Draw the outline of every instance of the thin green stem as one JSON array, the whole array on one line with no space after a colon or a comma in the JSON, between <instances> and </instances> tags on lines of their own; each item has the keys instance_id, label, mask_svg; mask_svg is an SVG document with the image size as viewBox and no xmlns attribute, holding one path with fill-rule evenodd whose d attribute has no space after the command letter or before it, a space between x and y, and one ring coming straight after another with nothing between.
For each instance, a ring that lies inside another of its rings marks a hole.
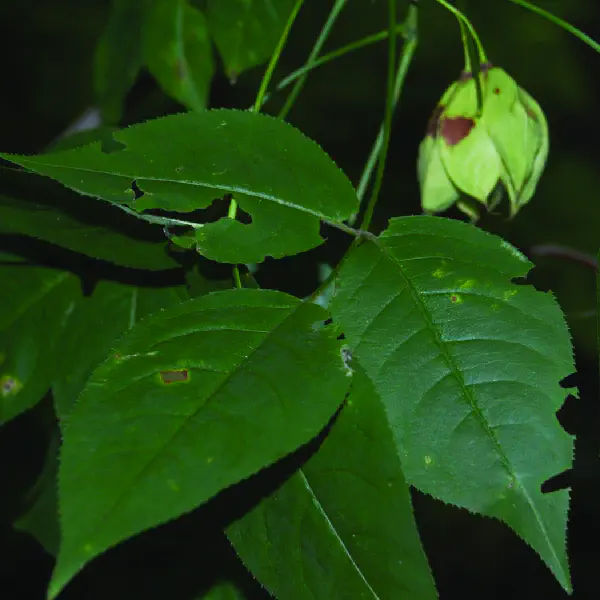
<instances>
[{"instance_id":1,"label":"thin green stem","mask_svg":"<svg viewBox=\"0 0 600 600\"><path fill-rule=\"evenodd\" d=\"M469 49L468 37L466 28L462 20L458 19L461 35L461 40L463 45L464 53L464 58L465 64L464 71L467 73L472 72L472 68Z\"/></svg>"},{"instance_id":2,"label":"thin green stem","mask_svg":"<svg viewBox=\"0 0 600 600\"><path fill-rule=\"evenodd\" d=\"M339 14L346 4L347 0L336 0L322 29L308 57L307 66L312 65L317 58L322 49ZM306 80L308 71L306 71L298 77L295 85L288 96L284 105L277 116L281 119L285 119L300 93ZM279 85L277 89L282 89Z\"/></svg>"},{"instance_id":3,"label":"thin green stem","mask_svg":"<svg viewBox=\"0 0 600 600\"><path fill-rule=\"evenodd\" d=\"M262 105L264 97L276 66L278 62L290 32L292 26L303 4L304 0L297 0L290 15L276 47L272 55L260 85L253 108L253 112L259 112Z\"/></svg>"},{"instance_id":4,"label":"thin green stem","mask_svg":"<svg viewBox=\"0 0 600 600\"><path fill-rule=\"evenodd\" d=\"M239 289L243 288L240 275L239 266L238 265L234 265L232 271L234 287Z\"/></svg>"},{"instance_id":5,"label":"thin green stem","mask_svg":"<svg viewBox=\"0 0 600 600\"><path fill-rule=\"evenodd\" d=\"M538 6L523 0L508 0L511 2L529 10L543 17L562 28L582 41L597 52L600 52L600 44L583 32L569 23Z\"/></svg>"},{"instance_id":6,"label":"thin green stem","mask_svg":"<svg viewBox=\"0 0 600 600\"><path fill-rule=\"evenodd\" d=\"M483 46L477 33L468 18L458 9L446 0L437 0L437 2L443 6L449 11L461 22L466 26L474 41L477 48L480 65L488 62Z\"/></svg>"},{"instance_id":7,"label":"thin green stem","mask_svg":"<svg viewBox=\"0 0 600 600\"><path fill-rule=\"evenodd\" d=\"M406 41L403 47L399 65L395 80L393 105L395 110L397 106L407 72L414 55L418 43L417 34L416 10L412 6L404 26L411 26L406 35ZM373 145L364 169L357 187L357 196L361 202L364 200L365 194L382 147L384 135L384 123L382 123L376 139Z\"/></svg>"},{"instance_id":8,"label":"thin green stem","mask_svg":"<svg viewBox=\"0 0 600 600\"><path fill-rule=\"evenodd\" d=\"M368 202L362 221L361 228L368 231L381 188L384 172L391 131L392 119L394 107L394 94L396 51L396 0L388 0L388 29L389 33L388 42L388 58L387 89L383 137L381 149L378 160L375 180L371 196Z\"/></svg>"},{"instance_id":9,"label":"thin green stem","mask_svg":"<svg viewBox=\"0 0 600 600\"><path fill-rule=\"evenodd\" d=\"M303 4L304 0L297 0L287 21L281 36L275 49L270 59L269 63L261 81L252 110L258 113L264 101L267 89L288 37L292 26ZM228 216L231 219L235 219L237 214L237 204L236 199L232 198L229 205ZM239 268L236 264L233 268L233 276L235 287L241 287L241 280L239 272Z\"/></svg>"},{"instance_id":10,"label":"thin green stem","mask_svg":"<svg viewBox=\"0 0 600 600\"><path fill-rule=\"evenodd\" d=\"M362 204L368 185L376 164L379 164L373 191L362 222L362 229L368 230L381 185L391 124L392 115L398 103L405 79L416 49L418 41L417 36L417 11L416 6L410 5L408 11L407 17L404 23L406 32L406 40L403 46L397 71L394 75L394 65L392 61L388 66L388 78L391 70L391 85L388 79L388 96L386 106L386 114L375 141L357 187L357 195ZM388 49L388 54L393 53L395 57L395 43L393 48ZM388 40L393 40L394 36L390 35Z\"/></svg>"},{"instance_id":11,"label":"thin green stem","mask_svg":"<svg viewBox=\"0 0 600 600\"><path fill-rule=\"evenodd\" d=\"M399 67L396 76L394 88L394 101L397 102L404 82L405 76L415 51L418 42L417 29L417 17L418 11L416 5L411 3L408 9L408 13L404 22L405 26L405 35L406 41L403 49ZM361 239L375 237L367 231L349 228L356 236L340 261L331 272L324 282L310 295L312 301L337 277L340 269ZM374 144L361 179L365 181L363 191L357 190L357 195L363 200L365 189L378 157L382 151L385 131L385 121Z\"/></svg>"},{"instance_id":12,"label":"thin green stem","mask_svg":"<svg viewBox=\"0 0 600 600\"><path fill-rule=\"evenodd\" d=\"M277 90L281 90L287 87L296 80L311 71L335 59L362 48L384 40L388 38L389 34L389 30L384 30L360 39L324 55L320 58L306 64L292 72L278 83ZM397 25L395 33L405 36L406 32L404 24L402 23Z\"/></svg>"}]
</instances>

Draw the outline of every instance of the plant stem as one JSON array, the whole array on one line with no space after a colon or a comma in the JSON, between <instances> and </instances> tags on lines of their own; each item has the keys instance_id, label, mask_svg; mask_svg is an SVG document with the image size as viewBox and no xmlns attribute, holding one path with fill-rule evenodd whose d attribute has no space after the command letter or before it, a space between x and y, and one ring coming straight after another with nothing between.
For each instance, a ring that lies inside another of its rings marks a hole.
<instances>
[{"instance_id":1,"label":"plant stem","mask_svg":"<svg viewBox=\"0 0 600 600\"><path fill-rule=\"evenodd\" d=\"M416 45L416 33L410 36L404 45L397 74L395 74L396 39L396 23L395 4L394 0L388 0L389 4L388 70L387 85L386 110L384 120L377 137L366 165L357 190L357 194L362 203L371 174L377 162L377 169L374 186L361 223L361 228L368 231L382 184L388 147L390 138L392 118ZM411 3L406 21L408 31L416 32L416 7Z\"/></svg>"},{"instance_id":2,"label":"plant stem","mask_svg":"<svg viewBox=\"0 0 600 600\"><path fill-rule=\"evenodd\" d=\"M311 71L335 59L359 49L387 39L389 35L388 29L368 36L346 45L326 54L319 58L305 64L288 75L277 84L276 89L281 90L287 87L299 78ZM396 29L396 33L406 37L405 25L402 23L397 25Z\"/></svg>"},{"instance_id":3,"label":"plant stem","mask_svg":"<svg viewBox=\"0 0 600 600\"><path fill-rule=\"evenodd\" d=\"M417 13L415 8L411 6L407 18L404 23L406 41L403 47L401 58L395 81L394 92L394 109L396 108L407 72L415 52L418 43L417 34ZM357 195L362 204L368 185L383 143L384 131L384 123L382 123L376 139L372 147L371 151L357 187ZM350 221L351 226L354 221L354 219Z\"/></svg>"},{"instance_id":4,"label":"plant stem","mask_svg":"<svg viewBox=\"0 0 600 600\"><path fill-rule=\"evenodd\" d=\"M465 73L472 72L472 66L470 56L468 41L467 31L463 21L459 20L459 23L461 35L461 40L463 45L465 65L464 69Z\"/></svg>"},{"instance_id":5,"label":"plant stem","mask_svg":"<svg viewBox=\"0 0 600 600\"><path fill-rule=\"evenodd\" d=\"M474 41L477 48L480 65L488 62L483 46L478 35L468 18L459 10L446 0L437 0L439 4L445 7L449 11L461 22L466 26Z\"/></svg>"},{"instance_id":6,"label":"plant stem","mask_svg":"<svg viewBox=\"0 0 600 600\"><path fill-rule=\"evenodd\" d=\"M252 110L258 113L263 103L266 92L275 68L280 57L288 37L292 26L302 6L304 0L297 0L289 17L276 47L270 59L269 63L261 81L259 88ZM228 215L229 219L235 219L237 212L237 204L236 200L232 198L229 206ZM235 286L241 288L241 281L239 273L239 268L236 264L233 268L233 277Z\"/></svg>"},{"instance_id":7,"label":"plant stem","mask_svg":"<svg viewBox=\"0 0 600 600\"><path fill-rule=\"evenodd\" d=\"M549 244L542 244L531 247L530 254L541 257L553 257L566 259L583 265L596 271L599 270L598 262L595 257L586 253L565 246Z\"/></svg>"},{"instance_id":8,"label":"plant stem","mask_svg":"<svg viewBox=\"0 0 600 600\"><path fill-rule=\"evenodd\" d=\"M346 4L347 0L336 0L320 33L309 55L308 61L305 66L310 67L317 58L339 14ZM281 119L285 119L291 109L302 89L306 80L308 70L298 76L296 83L292 90L288 96L284 105L277 116ZM277 89L281 89L279 84Z\"/></svg>"},{"instance_id":9,"label":"plant stem","mask_svg":"<svg viewBox=\"0 0 600 600\"><path fill-rule=\"evenodd\" d=\"M579 29L573 26L559 17L557 17L548 11L538 6L523 0L508 0L511 2L529 10L543 17L562 28L582 41L597 52L600 52L600 44Z\"/></svg>"},{"instance_id":10,"label":"plant stem","mask_svg":"<svg viewBox=\"0 0 600 600\"><path fill-rule=\"evenodd\" d=\"M407 72L418 43L417 24L417 17L418 11L415 3L411 3L408 9L407 17L404 21L406 41L403 48L399 66L394 83L394 98L393 107L396 106L404 81ZM377 138L373 146L358 187L357 192L358 197L362 200L371 175L378 157L382 152L385 130L385 120L381 127ZM340 261L326 278L310 297L313 301L336 277L341 267L361 239L369 235L363 225L363 230L356 230L348 227L356 236Z\"/></svg>"},{"instance_id":11,"label":"plant stem","mask_svg":"<svg viewBox=\"0 0 600 600\"><path fill-rule=\"evenodd\" d=\"M392 119L394 107L394 87L396 55L396 37L395 33L396 25L396 0L388 0L388 29L389 33L388 42L388 58L387 89L382 146L379 155L374 185L373 190L362 219L361 228L368 231L372 218L375 206L377 202L383 179L384 172L391 131Z\"/></svg>"},{"instance_id":12,"label":"plant stem","mask_svg":"<svg viewBox=\"0 0 600 600\"><path fill-rule=\"evenodd\" d=\"M240 289L242 288L242 284L240 274L239 267L238 265L234 265L232 271L234 287Z\"/></svg>"}]
</instances>

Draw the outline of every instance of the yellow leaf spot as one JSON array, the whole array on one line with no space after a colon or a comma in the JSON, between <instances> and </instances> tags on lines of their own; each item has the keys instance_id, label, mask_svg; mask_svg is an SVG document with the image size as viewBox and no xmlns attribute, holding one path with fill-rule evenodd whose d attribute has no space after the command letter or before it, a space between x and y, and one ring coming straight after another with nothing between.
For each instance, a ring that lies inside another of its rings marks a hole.
<instances>
[{"instance_id":1,"label":"yellow leaf spot","mask_svg":"<svg viewBox=\"0 0 600 600\"><path fill-rule=\"evenodd\" d=\"M23 386L22 382L12 375L6 375L0 376L0 397L7 397L16 395L20 391Z\"/></svg>"},{"instance_id":2,"label":"yellow leaf spot","mask_svg":"<svg viewBox=\"0 0 600 600\"><path fill-rule=\"evenodd\" d=\"M82 549L84 553L89 555L94 553L94 549L92 544L90 543L85 543Z\"/></svg>"},{"instance_id":3,"label":"yellow leaf spot","mask_svg":"<svg viewBox=\"0 0 600 600\"><path fill-rule=\"evenodd\" d=\"M518 290L516 289L511 289L506 291L505 291L503 295L504 300L508 300L513 297L518 293Z\"/></svg>"},{"instance_id":4,"label":"yellow leaf spot","mask_svg":"<svg viewBox=\"0 0 600 600\"><path fill-rule=\"evenodd\" d=\"M441 268L437 268L434 272L433 270L432 276L435 278L441 278L445 276L446 275L446 271L445 270Z\"/></svg>"},{"instance_id":5,"label":"yellow leaf spot","mask_svg":"<svg viewBox=\"0 0 600 600\"><path fill-rule=\"evenodd\" d=\"M454 304L461 304L463 301L462 297L458 294L451 294L450 297L450 301Z\"/></svg>"},{"instance_id":6,"label":"yellow leaf spot","mask_svg":"<svg viewBox=\"0 0 600 600\"><path fill-rule=\"evenodd\" d=\"M476 281L472 279L467 279L460 284L460 289L469 289L474 287L476 283Z\"/></svg>"},{"instance_id":7,"label":"yellow leaf spot","mask_svg":"<svg viewBox=\"0 0 600 600\"><path fill-rule=\"evenodd\" d=\"M172 480L174 479L170 479L166 481L168 486L172 491L176 492L180 491L180 488L176 481Z\"/></svg>"},{"instance_id":8,"label":"yellow leaf spot","mask_svg":"<svg viewBox=\"0 0 600 600\"><path fill-rule=\"evenodd\" d=\"M424 461L427 466L429 466L432 462L432 457L427 455L424 457Z\"/></svg>"},{"instance_id":9,"label":"yellow leaf spot","mask_svg":"<svg viewBox=\"0 0 600 600\"><path fill-rule=\"evenodd\" d=\"M211 457L207 458L206 462L208 463L206 464L210 464L214 461L214 457Z\"/></svg>"}]
</instances>

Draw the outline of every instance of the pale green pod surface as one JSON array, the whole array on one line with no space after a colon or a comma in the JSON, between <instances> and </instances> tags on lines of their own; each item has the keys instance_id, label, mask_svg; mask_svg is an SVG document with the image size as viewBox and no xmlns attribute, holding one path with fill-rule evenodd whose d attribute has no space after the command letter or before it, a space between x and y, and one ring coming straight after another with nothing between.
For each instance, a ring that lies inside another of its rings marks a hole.
<instances>
[{"instance_id":1,"label":"pale green pod surface","mask_svg":"<svg viewBox=\"0 0 600 600\"><path fill-rule=\"evenodd\" d=\"M436 139L428 134L419 146L418 174L421 191L421 202L423 211L429 213L441 212L451 207L459 197L458 192L446 173L440 157L440 147Z\"/></svg>"},{"instance_id":2,"label":"pale green pod surface","mask_svg":"<svg viewBox=\"0 0 600 600\"><path fill-rule=\"evenodd\" d=\"M549 151L549 138L548 125L544 113L538 103L523 89L520 87L518 91L520 104L524 107L530 118L530 122L536 129L539 140L539 145L535 154L529 175L515 203L511 203L511 216L513 216L525 205L530 201L534 193L540 178L544 170Z\"/></svg>"},{"instance_id":3,"label":"pale green pod surface","mask_svg":"<svg viewBox=\"0 0 600 600\"><path fill-rule=\"evenodd\" d=\"M450 86L443 95L428 127L428 135L420 146L418 167L423 209L427 212L441 212L459 200L460 192L470 196L489 210L498 197L492 193L500 182L506 188L510 203L510 213L513 217L532 197L544 167L548 152L548 130L545 117L538 104L502 69L483 66L478 76L482 93L482 106L478 106L476 81L471 77L464 77ZM473 219L477 219L477 207L469 203L459 202L459 208Z\"/></svg>"},{"instance_id":4,"label":"pale green pod surface","mask_svg":"<svg viewBox=\"0 0 600 600\"><path fill-rule=\"evenodd\" d=\"M515 81L501 69L492 68L487 75L482 119L490 137L503 163L502 181L507 189L512 207L516 204L522 189L531 172L535 157L540 146L539 125L531 118L519 99L519 89Z\"/></svg>"},{"instance_id":5,"label":"pale green pod surface","mask_svg":"<svg viewBox=\"0 0 600 600\"><path fill-rule=\"evenodd\" d=\"M484 204L498 181L501 171L500 159L481 122L477 117L477 92L475 80L471 78L460 83L455 93L439 119L438 136L441 158L449 178L459 190L469 195Z\"/></svg>"},{"instance_id":6,"label":"pale green pod surface","mask_svg":"<svg viewBox=\"0 0 600 600\"><path fill-rule=\"evenodd\" d=\"M440 136L441 158L450 179L459 190L471 196L483 204L487 206L487 199L492 192L502 173L502 164L499 156L482 123L475 120L459 117L445 120L441 125ZM464 134L464 137L453 143L457 138Z\"/></svg>"}]
</instances>

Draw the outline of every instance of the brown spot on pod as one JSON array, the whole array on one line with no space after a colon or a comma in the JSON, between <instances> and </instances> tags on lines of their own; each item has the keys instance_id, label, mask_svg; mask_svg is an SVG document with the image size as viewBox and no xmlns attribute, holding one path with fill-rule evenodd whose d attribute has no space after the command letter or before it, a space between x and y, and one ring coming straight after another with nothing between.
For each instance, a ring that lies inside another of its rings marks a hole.
<instances>
[{"instance_id":1,"label":"brown spot on pod","mask_svg":"<svg viewBox=\"0 0 600 600\"><path fill-rule=\"evenodd\" d=\"M475 125L474 119L465 117L448 117L441 120L440 133L449 146L453 146L457 144L462 140L468 136L471 130Z\"/></svg>"}]
</instances>

